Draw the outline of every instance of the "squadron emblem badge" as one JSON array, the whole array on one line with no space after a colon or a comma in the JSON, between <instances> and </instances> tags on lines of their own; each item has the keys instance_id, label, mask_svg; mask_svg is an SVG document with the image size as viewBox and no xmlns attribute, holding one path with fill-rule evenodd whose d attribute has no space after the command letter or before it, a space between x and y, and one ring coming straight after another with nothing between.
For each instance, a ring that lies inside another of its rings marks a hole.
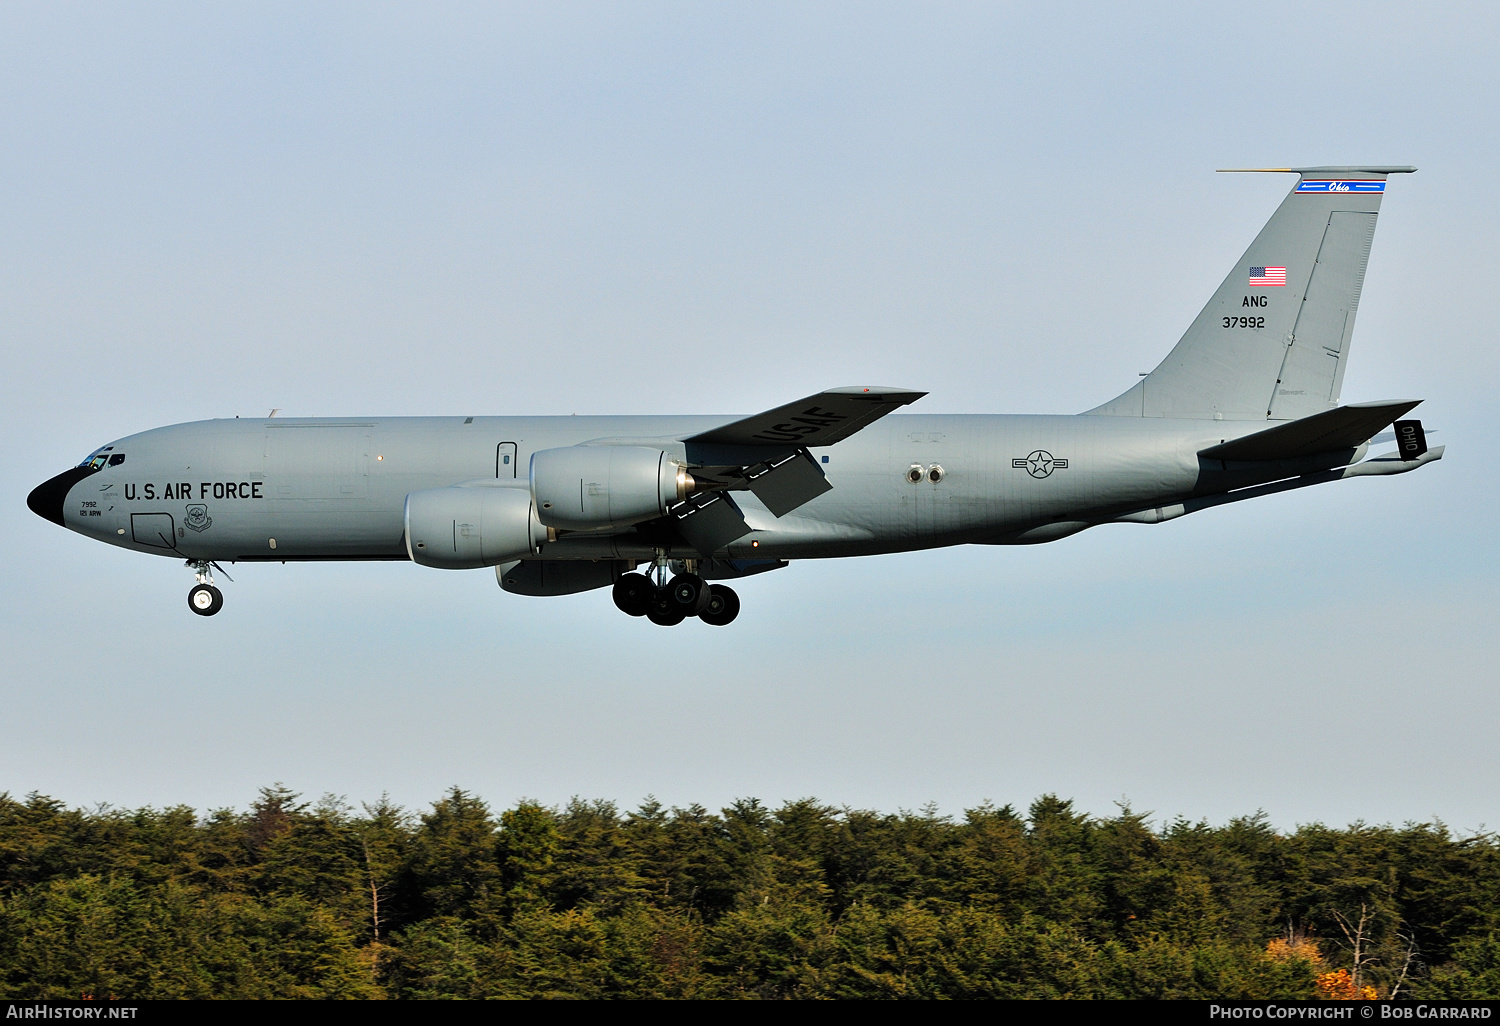
<instances>
[{"instance_id":1,"label":"squadron emblem badge","mask_svg":"<svg viewBox=\"0 0 1500 1026\"><path fill-rule=\"evenodd\" d=\"M190 529L199 532L205 531L212 526L212 520L208 515L207 506L203 504L191 504L186 506L185 526Z\"/></svg>"}]
</instances>

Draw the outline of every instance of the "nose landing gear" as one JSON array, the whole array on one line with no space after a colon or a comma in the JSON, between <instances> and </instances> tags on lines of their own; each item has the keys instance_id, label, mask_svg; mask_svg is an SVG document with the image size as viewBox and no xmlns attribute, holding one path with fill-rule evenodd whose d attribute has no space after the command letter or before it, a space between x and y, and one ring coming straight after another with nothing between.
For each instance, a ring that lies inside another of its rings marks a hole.
<instances>
[{"instance_id":1,"label":"nose landing gear","mask_svg":"<svg viewBox=\"0 0 1500 1026\"><path fill-rule=\"evenodd\" d=\"M210 616L216 614L223 606L223 593L213 585L200 584L189 590L188 603L193 612L203 616Z\"/></svg>"},{"instance_id":2,"label":"nose landing gear","mask_svg":"<svg viewBox=\"0 0 1500 1026\"><path fill-rule=\"evenodd\" d=\"M193 612L202 616L212 616L222 609L224 602L223 594L213 583L213 570L218 567L210 561L196 561L190 560L185 564L194 570L197 582L188 595L188 605Z\"/></svg>"},{"instance_id":3,"label":"nose landing gear","mask_svg":"<svg viewBox=\"0 0 1500 1026\"><path fill-rule=\"evenodd\" d=\"M727 587L715 584L711 585L689 569L668 579L669 565L664 556L652 563L651 575L628 573L621 576L614 586L612 599L620 610L632 616L644 616L660 626L674 626L692 615L713 626L724 626L733 621L739 612L740 602L735 592Z\"/></svg>"}]
</instances>

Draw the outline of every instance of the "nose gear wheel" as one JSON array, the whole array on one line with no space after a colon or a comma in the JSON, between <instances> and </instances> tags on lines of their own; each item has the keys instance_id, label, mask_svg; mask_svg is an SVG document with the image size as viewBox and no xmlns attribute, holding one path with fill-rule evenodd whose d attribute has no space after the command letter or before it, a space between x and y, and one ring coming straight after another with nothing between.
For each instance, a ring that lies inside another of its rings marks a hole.
<instances>
[{"instance_id":1,"label":"nose gear wheel","mask_svg":"<svg viewBox=\"0 0 1500 1026\"><path fill-rule=\"evenodd\" d=\"M211 616L217 613L222 608L224 601L222 592L211 584L199 584L191 589L188 596L188 605L191 610L201 616Z\"/></svg>"}]
</instances>

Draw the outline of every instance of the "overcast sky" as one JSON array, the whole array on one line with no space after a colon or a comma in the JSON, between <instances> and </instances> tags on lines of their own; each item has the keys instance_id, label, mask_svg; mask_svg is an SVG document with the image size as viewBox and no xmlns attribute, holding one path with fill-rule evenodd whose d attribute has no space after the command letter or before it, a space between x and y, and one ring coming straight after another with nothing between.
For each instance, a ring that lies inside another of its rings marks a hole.
<instances>
[{"instance_id":1,"label":"overcast sky","mask_svg":"<svg viewBox=\"0 0 1500 1026\"><path fill-rule=\"evenodd\" d=\"M12 547L0 583L0 791L47 793L74 804L245 806L265 784L422 806L456 783L499 805L572 796L718 806L740 796L946 811L1058 792L1094 814L1134 809L1217 822L1263 809L1277 825L1443 819L1461 833L1500 823L1496 440L1497 132L1500 11L1494 5L1330 4L284 4L5 4L0 10L0 519ZM1418 165L1388 188L1365 285L1343 399L1413 398L1446 459L1405 477L1357 480L1209 511L1160 526L1108 526L1053 544L801 563L739 586L745 609L732 628L662 628L618 614L606 592L546 600L502 594L491 571L445 572L396 563L236 566L220 616L192 616L181 563L99 545L31 515L27 491L112 438L170 422L246 416L753 412L828 386L870 382L927 390L922 412L1078 412L1116 395L1163 357L1291 185L1284 175L1214 175L1214 168L1365 162Z\"/></svg>"}]
</instances>

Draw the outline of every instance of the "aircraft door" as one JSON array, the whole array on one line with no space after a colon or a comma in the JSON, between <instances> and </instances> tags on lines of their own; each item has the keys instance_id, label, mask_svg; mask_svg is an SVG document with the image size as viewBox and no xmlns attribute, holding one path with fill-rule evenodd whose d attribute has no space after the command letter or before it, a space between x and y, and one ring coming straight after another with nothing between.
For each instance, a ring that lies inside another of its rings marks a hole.
<instances>
[{"instance_id":1,"label":"aircraft door","mask_svg":"<svg viewBox=\"0 0 1500 1026\"><path fill-rule=\"evenodd\" d=\"M176 549L176 539L174 519L170 513L131 513L132 540L138 544L167 549Z\"/></svg>"},{"instance_id":2,"label":"aircraft door","mask_svg":"<svg viewBox=\"0 0 1500 1026\"><path fill-rule=\"evenodd\" d=\"M518 475L517 468L517 444L513 442L501 442L497 448L495 475L497 479L516 479Z\"/></svg>"}]
</instances>

